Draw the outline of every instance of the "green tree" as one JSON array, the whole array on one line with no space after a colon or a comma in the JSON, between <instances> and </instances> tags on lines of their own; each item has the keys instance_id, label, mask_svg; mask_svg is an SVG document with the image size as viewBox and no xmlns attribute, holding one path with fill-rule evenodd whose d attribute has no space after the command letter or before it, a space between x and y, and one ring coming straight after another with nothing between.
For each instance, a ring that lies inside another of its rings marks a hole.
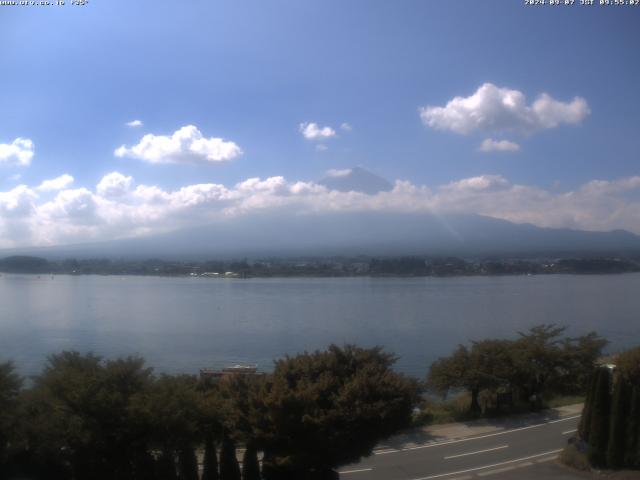
<instances>
[{"instance_id":1,"label":"green tree","mask_svg":"<svg viewBox=\"0 0 640 480\"><path fill-rule=\"evenodd\" d=\"M627 427L626 444L624 459L624 464L631 468L640 468L640 385L632 385L631 389L632 389Z\"/></svg>"},{"instance_id":2,"label":"green tree","mask_svg":"<svg viewBox=\"0 0 640 480\"><path fill-rule=\"evenodd\" d=\"M146 433L148 444L152 449L163 452L160 458L163 475L171 475L170 471L175 471L177 458L177 470L180 476L180 480L192 478L197 474L197 462L194 467L195 448L203 441L200 424L202 417L202 396L198 389L198 381L196 377L191 375L162 375L143 392L132 400L131 412Z\"/></svg>"},{"instance_id":3,"label":"green tree","mask_svg":"<svg viewBox=\"0 0 640 480\"><path fill-rule=\"evenodd\" d=\"M508 340L485 340L473 342L470 350L460 344L451 356L442 358L432 364L427 380L427 386L445 395L452 389L465 388L471 395L470 412L474 414L480 413L479 395L481 391L487 389L494 390L501 386L509 386L517 374L514 363L513 342Z\"/></svg>"},{"instance_id":4,"label":"green tree","mask_svg":"<svg viewBox=\"0 0 640 480\"><path fill-rule=\"evenodd\" d=\"M593 401L591 419L589 431L588 451L587 453L590 463L597 467L602 467L606 466L606 459L609 431L610 409L611 400L610 397L610 380L611 374L609 369L605 367L601 367L598 371L597 384Z\"/></svg>"},{"instance_id":5,"label":"green tree","mask_svg":"<svg viewBox=\"0 0 640 480\"><path fill-rule=\"evenodd\" d=\"M239 465L237 460L235 444L229 435L224 434L222 442L220 464L220 480L241 480L241 474Z\"/></svg>"},{"instance_id":6,"label":"green tree","mask_svg":"<svg viewBox=\"0 0 640 480\"><path fill-rule=\"evenodd\" d=\"M242 476L243 480L260 480L260 469L257 454L257 449L254 443L248 443L246 447L243 457L243 461Z\"/></svg>"},{"instance_id":7,"label":"green tree","mask_svg":"<svg viewBox=\"0 0 640 480\"><path fill-rule=\"evenodd\" d=\"M620 375L616 375L614 379L614 384L608 442L607 455L607 466L614 469L621 468L624 464L626 433L626 427L628 420L628 411L630 391L626 379Z\"/></svg>"},{"instance_id":8,"label":"green tree","mask_svg":"<svg viewBox=\"0 0 640 480\"><path fill-rule=\"evenodd\" d=\"M561 336L567 328L551 324L544 324L532 327L528 332L519 332L520 337L515 343L515 361L518 374L518 383L525 396L535 396L539 401L547 386L557 377L560 367L563 363L564 355L561 346L562 341Z\"/></svg>"},{"instance_id":9,"label":"green tree","mask_svg":"<svg viewBox=\"0 0 640 480\"><path fill-rule=\"evenodd\" d=\"M578 428L578 433L581 439L588 442L592 415L593 413L593 402L596 395L598 375L598 370L594 370L591 375L581 417Z\"/></svg>"},{"instance_id":10,"label":"green tree","mask_svg":"<svg viewBox=\"0 0 640 480\"><path fill-rule=\"evenodd\" d=\"M410 424L412 408L417 399L417 383L391 370L395 357L378 348L364 349L349 345L342 348L332 344L327 350L301 354L276 361L274 372L263 385L262 397L264 402L266 425L261 433L264 451L263 474L265 478L309 478L315 476L333 476L332 470L336 467L353 462L370 453L378 442Z\"/></svg>"},{"instance_id":11,"label":"green tree","mask_svg":"<svg viewBox=\"0 0 640 480\"><path fill-rule=\"evenodd\" d=\"M16 426L16 413L18 409L18 405L17 401L22 385L22 379L15 372L14 364L10 362L0 363L0 479L4 478L8 473L8 446L12 439Z\"/></svg>"},{"instance_id":12,"label":"green tree","mask_svg":"<svg viewBox=\"0 0 640 480\"><path fill-rule=\"evenodd\" d=\"M204 450L203 469L202 480L219 480L218 463L215 443L213 435L210 433L205 436Z\"/></svg>"}]
</instances>

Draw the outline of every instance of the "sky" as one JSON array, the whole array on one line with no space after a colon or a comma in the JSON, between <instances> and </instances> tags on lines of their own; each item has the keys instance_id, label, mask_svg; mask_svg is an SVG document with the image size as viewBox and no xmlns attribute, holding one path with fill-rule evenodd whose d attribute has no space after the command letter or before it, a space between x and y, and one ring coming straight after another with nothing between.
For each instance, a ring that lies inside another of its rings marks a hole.
<instances>
[{"instance_id":1,"label":"sky","mask_svg":"<svg viewBox=\"0 0 640 480\"><path fill-rule=\"evenodd\" d=\"M452 2L356 0L229 0L177 2L96 0L78 6L67 0L64 6L0 5L0 247L64 244L135 236L206 223L220 216L246 215L287 208L301 214L330 210L447 211L483 214L521 223L592 230L626 229L640 234L640 54L640 6L524 5L524 1ZM342 172L358 165L394 182L394 190L374 195L330 191L315 183L329 172Z\"/></svg>"}]
</instances>

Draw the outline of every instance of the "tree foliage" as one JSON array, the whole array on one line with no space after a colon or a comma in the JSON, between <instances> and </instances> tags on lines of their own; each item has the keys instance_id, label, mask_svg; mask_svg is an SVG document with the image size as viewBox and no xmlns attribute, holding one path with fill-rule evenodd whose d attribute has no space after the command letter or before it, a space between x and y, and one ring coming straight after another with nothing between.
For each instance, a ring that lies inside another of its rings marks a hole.
<instances>
[{"instance_id":1,"label":"tree foliage","mask_svg":"<svg viewBox=\"0 0 640 480\"><path fill-rule=\"evenodd\" d=\"M431 389L444 395L451 390L466 389L471 395L470 411L476 414L481 410L478 400L481 390L495 392L500 389L511 391L523 399L535 398L540 399L542 395L550 391L565 393L584 393L587 387L589 376L597 359L607 342L593 332L577 338L562 337L566 328L553 325L538 325L525 332L519 333L519 338L512 340L502 340L490 339L471 342L470 348L460 344L450 356L441 358L432 364L427 379L427 384Z\"/></svg>"},{"instance_id":2,"label":"tree foliage","mask_svg":"<svg viewBox=\"0 0 640 480\"><path fill-rule=\"evenodd\" d=\"M349 345L343 348L333 345L327 351L302 354L277 361L274 372L263 386L266 424L260 436L265 455L264 462L272 469L290 472L326 472L338 466L353 462L370 453L378 442L410 424L412 408L417 398L417 386L415 382L391 370L395 357L378 348L364 349Z\"/></svg>"}]
</instances>

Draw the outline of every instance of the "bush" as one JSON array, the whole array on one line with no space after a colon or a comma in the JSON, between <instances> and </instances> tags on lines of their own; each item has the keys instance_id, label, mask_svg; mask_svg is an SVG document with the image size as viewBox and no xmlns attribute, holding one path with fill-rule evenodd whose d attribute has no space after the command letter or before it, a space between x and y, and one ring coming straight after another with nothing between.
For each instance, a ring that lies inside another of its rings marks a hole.
<instances>
[{"instance_id":1,"label":"bush","mask_svg":"<svg viewBox=\"0 0 640 480\"><path fill-rule=\"evenodd\" d=\"M589 471L591 468L585 452L579 451L575 444L567 445L560 455L560 461L564 464L570 467L583 471Z\"/></svg>"}]
</instances>

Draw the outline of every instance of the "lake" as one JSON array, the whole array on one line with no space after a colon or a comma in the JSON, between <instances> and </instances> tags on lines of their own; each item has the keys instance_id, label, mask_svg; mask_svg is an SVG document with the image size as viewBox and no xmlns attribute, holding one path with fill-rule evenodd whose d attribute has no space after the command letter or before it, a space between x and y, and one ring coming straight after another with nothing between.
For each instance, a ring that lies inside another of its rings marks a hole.
<instances>
[{"instance_id":1,"label":"lake","mask_svg":"<svg viewBox=\"0 0 640 480\"><path fill-rule=\"evenodd\" d=\"M168 277L31 275L1 274L0 279L0 360L14 359L21 374L30 375L39 372L48 354L66 349L89 351L108 357L140 353L156 371L195 373L202 367L218 367L239 362L258 363L261 369L270 370L273 359L285 354L323 348L330 344L352 342L364 346L381 345L398 355L397 370L423 378L432 360L449 353L458 343L489 337L513 337L518 331L540 323L555 323L568 326L570 336L594 330L611 340L610 350L630 347L640 341L640 274L578 276L574 275L434 278L325 278L217 279Z\"/></svg>"}]
</instances>

